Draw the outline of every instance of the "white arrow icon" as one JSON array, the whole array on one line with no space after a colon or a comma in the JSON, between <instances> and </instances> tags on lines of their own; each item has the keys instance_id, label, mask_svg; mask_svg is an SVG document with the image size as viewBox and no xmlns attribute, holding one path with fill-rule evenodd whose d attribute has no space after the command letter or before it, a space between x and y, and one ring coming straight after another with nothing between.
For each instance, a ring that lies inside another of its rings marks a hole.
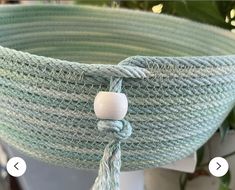
<instances>
[{"instance_id":1,"label":"white arrow icon","mask_svg":"<svg viewBox=\"0 0 235 190\"><path fill-rule=\"evenodd\" d=\"M25 173L26 169L26 164L24 160L22 158L18 157L14 157L10 159L7 163L7 171L11 176L15 177L19 177L23 175Z\"/></svg>"},{"instance_id":2,"label":"white arrow icon","mask_svg":"<svg viewBox=\"0 0 235 190\"><path fill-rule=\"evenodd\" d=\"M220 157L216 157L212 159L209 164L209 170L212 175L217 177L221 177L225 175L228 171L229 167L228 163L224 158Z\"/></svg>"}]
</instances>

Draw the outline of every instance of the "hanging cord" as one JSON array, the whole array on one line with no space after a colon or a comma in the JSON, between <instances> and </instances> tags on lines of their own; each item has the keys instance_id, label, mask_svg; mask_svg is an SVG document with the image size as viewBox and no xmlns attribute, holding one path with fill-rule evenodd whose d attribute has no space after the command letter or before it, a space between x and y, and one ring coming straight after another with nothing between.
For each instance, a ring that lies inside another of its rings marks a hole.
<instances>
[{"instance_id":1,"label":"hanging cord","mask_svg":"<svg viewBox=\"0 0 235 190\"><path fill-rule=\"evenodd\" d=\"M100 163L98 175L92 188L92 190L119 190L120 188L119 180L120 175L121 161L121 149L120 145L122 140L126 140L131 134L132 132L132 128L129 122L125 120L100 120L97 125L98 125L98 130L107 134L111 136L112 137L112 141L108 143L104 151L104 153ZM110 87L109 91L112 92L116 92L120 93L121 92L122 82L122 78L111 78Z\"/></svg>"}]
</instances>

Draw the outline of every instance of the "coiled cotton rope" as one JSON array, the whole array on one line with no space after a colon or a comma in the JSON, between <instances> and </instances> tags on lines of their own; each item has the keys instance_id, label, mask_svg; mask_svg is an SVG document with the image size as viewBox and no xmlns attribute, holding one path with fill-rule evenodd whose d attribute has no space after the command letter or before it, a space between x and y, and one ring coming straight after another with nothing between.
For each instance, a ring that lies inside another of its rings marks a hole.
<instances>
[{"instance_id":1,"label":"coiled cotton rope","mask_svg":"<svg viewBox=\"0 0 235 190\"><path fill-rule=\"evenodd\" d=\"M50 163L76 168L97 169L106 145L112 146L113 136L104 131L107 121L98 121L94 113L93 106L94 98L99 91L108 91L111 79L122 79L122 85L117 88L127 95L129 103L128 113L124 119L132 126L132 135L122 142L122 170L131 170L162 166L185 157L195 151L208 140L221 124L234 105L235 101L235 58L234 54L235 46L235 36L230 32L218 28L168 16L118 9L88 7L84 6L5 6L0 8L0 138L13 146L34 157ZM118 179L114 179L113 186L105 180L101 183L107 189L118 189ZM102 171L96 182L103 176ZM115 135L121 135L117 130Z\"/></svg>"}]
</instances>

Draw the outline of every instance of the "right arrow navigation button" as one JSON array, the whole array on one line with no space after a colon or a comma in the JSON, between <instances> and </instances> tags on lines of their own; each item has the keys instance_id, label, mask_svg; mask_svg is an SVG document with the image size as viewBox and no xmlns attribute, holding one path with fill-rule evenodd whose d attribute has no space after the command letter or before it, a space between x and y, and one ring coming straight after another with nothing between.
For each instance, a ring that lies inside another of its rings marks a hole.
<instances>
[{"instance_id":1,"label":"right arrow navigation button","mask_svg":"<svg viewBox=\"0 0 235 190\"><path fill-rule=\"evenodd\" d=\"M225 175L228 171L229 167L228 163L224 158L220 157L216 157L212 159L209 164L209 170L212 175L216 177L221 177Z\"/></svg>"}]
</instances>

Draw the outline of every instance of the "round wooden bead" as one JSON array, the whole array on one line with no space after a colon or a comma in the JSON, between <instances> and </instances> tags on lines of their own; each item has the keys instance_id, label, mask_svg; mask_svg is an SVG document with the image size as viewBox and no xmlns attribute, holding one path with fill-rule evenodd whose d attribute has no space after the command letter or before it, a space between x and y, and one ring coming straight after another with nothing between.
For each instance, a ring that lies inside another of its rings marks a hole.
<instances>
[{"instance_id":1,"label":"round wooden bead","mask_svg":"<svg viewBox=\"0 0 235 190\"><path fill-rule=\"evenodd\" d=\"M100 91L95 98L94 103L94 110L97 117L97 118L101 119L120 120L124 118L127 112L128 108L128 101L126 95L122 93L108 92Z\"/></svg>"}]
</instances>

